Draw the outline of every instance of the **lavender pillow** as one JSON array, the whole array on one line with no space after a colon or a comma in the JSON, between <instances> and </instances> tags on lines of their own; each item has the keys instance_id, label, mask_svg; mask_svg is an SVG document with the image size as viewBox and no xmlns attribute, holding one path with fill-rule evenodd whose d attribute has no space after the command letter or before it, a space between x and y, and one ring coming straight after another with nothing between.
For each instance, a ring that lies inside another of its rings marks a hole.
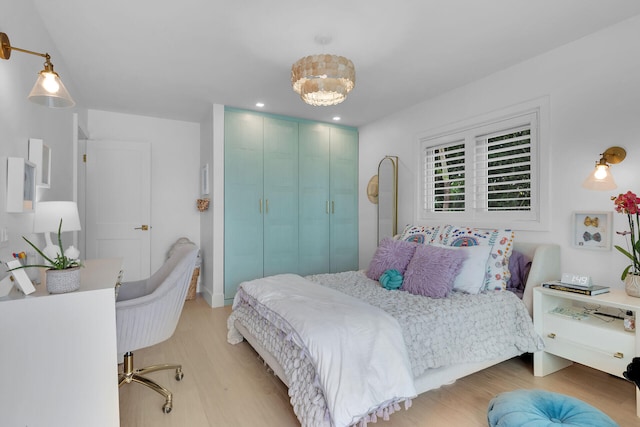
<instances>
[{"instance_id":1,"label":"lavender pillow","mask_svg":"<svg viewBox=\"0 0 640 427\"><path fill-rule=\"evenodd\" d=\"M466 258L466 252L462 251L455 251L430 245L421 245L416 249L415 253L408 266L404 275L404 280L401 289L413 294L437 298L444 298L450 293L453 288L456 277L460 271Z\"/></svg>"},{"instance_id":2,"label":"lavender pillow","mask_svg":"<svg viewBox=\"0 0 640 427\"><path fill-rule=\"evenodd\" d=\"M395 240L389 237L382 240L379 245L366 273L367 277L373 280L379 280L380 276L387 270L392 269L396 270L403 275L409 263L413 256L418 244L410 242Z\"/></svg>"}]
</instances>

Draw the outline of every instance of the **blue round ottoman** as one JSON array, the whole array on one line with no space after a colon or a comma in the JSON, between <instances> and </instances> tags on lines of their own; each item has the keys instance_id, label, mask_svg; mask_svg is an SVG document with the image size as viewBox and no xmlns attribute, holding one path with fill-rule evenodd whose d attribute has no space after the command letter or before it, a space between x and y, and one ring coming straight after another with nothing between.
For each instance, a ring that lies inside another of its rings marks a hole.
<instances>
[{"instance_id":1,"label":"blue round ottoman","mask_svg":"<svg viewBox=\"0 0 640 427\"><path fill-rule=\"evenodd\" d=\"M542 427L565 426L596 427L619 427L617 423L601 411L573 397L541 390L517 390L500 394L491 400L488 410L488 422L490 427Z\"/></svg>"}]
</instances>

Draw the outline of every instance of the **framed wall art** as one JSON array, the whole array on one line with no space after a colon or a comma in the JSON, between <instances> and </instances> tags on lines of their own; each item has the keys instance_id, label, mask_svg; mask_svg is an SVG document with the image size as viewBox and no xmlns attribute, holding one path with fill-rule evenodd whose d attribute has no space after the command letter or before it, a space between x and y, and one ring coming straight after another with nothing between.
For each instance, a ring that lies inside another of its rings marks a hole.
<instances>
[{"instance_id":1,"label":"framed wall art","mask_svg":"<svg viewBox=\"0 0 640 427\"><path fill-rule=\"evenodd\" d=\"M51 172L51 150L49 146L45 145L42 139L29 138L29 161L36 165L36 186L46 188L50 188Z\"/></svg>"},{"instance_id":2,"label":"framed wall art","mask_svg":"<svg viewBox=\"0 0 640 427\"><path fill-rule=\"evenodd\" d=\"M600 250L610 250L612 238L612 212L608 211L577 211L573 212L572 225L572 246L583 249Z\"/></svg>"},{"instance_id":3,"label":"framed wall art","mask_svg":"<svg viewBox=\"0 0 640 427\"><path fill-rule=\"evenodd\" d=\"M35 188L36 172L36 165L22 158L7 157L7 190L6 211L14 213L27 212L33 211L35 202L36 186Z\"/></svg>"}]
</instances>

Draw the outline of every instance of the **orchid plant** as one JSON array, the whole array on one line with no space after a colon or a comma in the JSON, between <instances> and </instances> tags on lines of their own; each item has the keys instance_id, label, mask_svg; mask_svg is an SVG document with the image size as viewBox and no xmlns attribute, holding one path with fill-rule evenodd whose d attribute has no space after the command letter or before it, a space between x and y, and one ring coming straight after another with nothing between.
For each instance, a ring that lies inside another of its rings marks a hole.
<instances>
[{"instance_id":1,"label":"orchid plant","mask_svg":"<svg viewBox=\"0 0 640 427\"><path fill-rule=\"evenodd\" d=\"M616 233L625 236L629 236L626 249L617 245L614 247L633 262L624 269L621 277L622 281L626 278L628 274L640 275L640 198L630 190L625 193L611 198L614 202L616 211L627 215L630 230Z\"/></svg>"}]
</instances>

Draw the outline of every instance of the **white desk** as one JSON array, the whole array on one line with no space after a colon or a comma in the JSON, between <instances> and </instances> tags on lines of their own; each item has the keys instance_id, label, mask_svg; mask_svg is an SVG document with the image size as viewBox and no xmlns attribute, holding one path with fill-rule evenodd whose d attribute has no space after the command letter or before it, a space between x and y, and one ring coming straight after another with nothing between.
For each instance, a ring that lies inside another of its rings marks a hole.
<instances>
[{"instance_id":1,"label":"white desk","mask_svg":"<svg viewBox=\"0 0 640 427\"><path fill-rule=\"evenodd\" d=\"M119 426L119 407L117 377L117 355L114 286L122 265L122 259L85 260L81 273L81 285L79 291L49 295L44 284L36 286L36 292L28 296L12 293L0 302L0 365L3 371L0 383L0 426Z\"/></svg>"}]
</instances>

